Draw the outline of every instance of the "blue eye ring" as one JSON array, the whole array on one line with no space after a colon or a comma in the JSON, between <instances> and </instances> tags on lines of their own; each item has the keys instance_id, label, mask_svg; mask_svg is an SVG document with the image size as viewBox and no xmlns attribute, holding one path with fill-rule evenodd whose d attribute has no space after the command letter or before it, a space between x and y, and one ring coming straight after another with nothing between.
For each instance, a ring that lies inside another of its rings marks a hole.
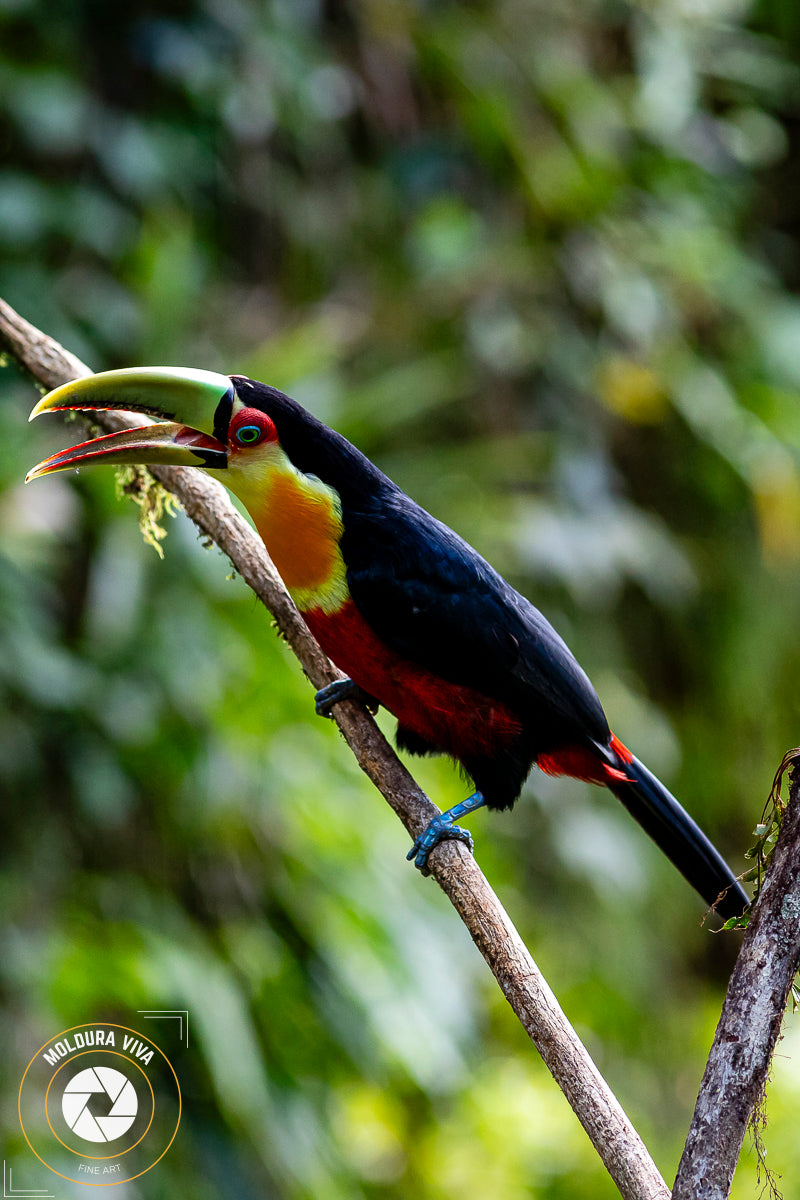
<instances>
[{"instance_id":1,"label":"blue eye ring","mask_svg":"<svg viewBox=\"0 0 800 1200\"><path fill-rule=\"evenodd\" d=\"M252 446L258 443L263 437L265 432L260 426L253 424L248 424L237 429L234 436L237 442L243 446Z\"/></svg>"}]
</instances>

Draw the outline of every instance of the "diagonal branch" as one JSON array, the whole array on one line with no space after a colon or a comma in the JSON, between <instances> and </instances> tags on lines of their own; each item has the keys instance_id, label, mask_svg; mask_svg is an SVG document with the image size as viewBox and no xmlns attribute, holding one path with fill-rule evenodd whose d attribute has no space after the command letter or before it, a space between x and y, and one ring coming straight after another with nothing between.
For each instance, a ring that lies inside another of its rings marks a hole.
<instances>
[{"instance_id":1,"label":"diagonal branch","mask_svg":"<svg viewBox=\"0 0 800 1200\"><path fill-rule=\"evenodd\" d=\"M457 910L515 1012L580 1121L625 1200L666 1200L670 1193L638 1135L565 1016L509 918L471 855L454 842L438 846L431 859L431 872ZM194 523L226 553L235 568L270 611L315 689L340 677L312 637L283 586L258 535L233 507L223 487L194 468L152 467L152 472L164 487L177 497ZM370 716L355 703L337 704L334 717L360 765L414 837L438 811L404 768ZM0 344L36 381L50 389L90 371L86 366L28 323L0 299ZM93 412L91 421L107 432L132 424L116 413Z\"/></svg>"},{"instance_id":2,"label":"diagonal branch","mask_svg":"<svg viewBox=\"0 0 800 1200\"><path fill-rule=\"evenodd\" d=\"M800 965L800 872L796 869L800 847L800 749L786 754L772 789L779 807L781 781L787 769L790 773L790 794L767 875L748 924L728 988L673 1191L673 1200L724 1200L728 1197L745 1132L755 1107L762 1103L769 1067L792 983Z\"/></svg>"}]
</instances>

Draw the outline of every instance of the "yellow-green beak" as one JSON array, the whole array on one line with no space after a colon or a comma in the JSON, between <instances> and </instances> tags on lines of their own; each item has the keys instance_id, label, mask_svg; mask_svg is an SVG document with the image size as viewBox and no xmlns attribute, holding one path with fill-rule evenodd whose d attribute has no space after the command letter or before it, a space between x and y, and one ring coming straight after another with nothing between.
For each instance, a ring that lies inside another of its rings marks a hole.
<instances>
[{"instance_id":1,"label":"yellow-green beak","mask_svg":"<svg viewBox=\"0 0 800 1200\"><path fill-rule=\"evenodd\" d=\"M43 475L97 462L105 465L118 463L183 465L219 469L227 468L227 447L226 434L235 392L231 378L218 373L188 368L135 368L89 375L59 387L42 398L32 411L30 420L46 412L65 410L118 410L145 414L156 419L157 423L102 436L61 451L34 467L26 477L26 482Z\"/></svg>"}]
</instances>

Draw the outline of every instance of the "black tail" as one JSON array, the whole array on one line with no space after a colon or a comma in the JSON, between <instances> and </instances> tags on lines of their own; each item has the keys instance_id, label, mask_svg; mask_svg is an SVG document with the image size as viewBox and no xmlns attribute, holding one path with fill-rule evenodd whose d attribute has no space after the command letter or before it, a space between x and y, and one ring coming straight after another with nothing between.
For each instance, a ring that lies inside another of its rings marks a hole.
<instances>
[{"instance_id":1,"label":"black tail","mask_svg":"<svg viewBox=\"0 0 800 1200\"><path fill-rule=\"evenodd\" d=\"M659 780L637 758L624 762L624 769L631 778L630 782L609 782L608 786L647 833L709 905L725 920L739 916L750 903L748 896L724 860L700 828Z\"/></svg>"}]
</instances>

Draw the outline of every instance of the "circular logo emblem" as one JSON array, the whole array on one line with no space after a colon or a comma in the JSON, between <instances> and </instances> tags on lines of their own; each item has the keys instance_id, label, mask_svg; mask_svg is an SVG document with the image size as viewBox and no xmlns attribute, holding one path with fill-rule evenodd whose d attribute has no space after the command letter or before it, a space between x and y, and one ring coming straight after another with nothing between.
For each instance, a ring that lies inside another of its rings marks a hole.
<instances>
[{"instance_id":1,"label":"circular logo emblem","mask_svg":"<svg viewBox=\"0 0 800 1200\"><path fill-rule=\"evenodd\" d=\"M166 1153L177 1132L181 1111L181 1092L174 1069L162 1051L145 1035L123 1026L101 1023L74 1027L56 1035L37 1051L25 1070L19 1092L19 1112L23 1133L32 1151L50 1169L67 1180L98 1187L127 1182L149 1170Z\"/></svg>"},{"instance_id":2,"label":"circular logo emblem","mask_svg":"<svg viewBox=\"0 0 800 1200\"><path fill-rule=\"evenodd\" d=\"M81 1070L69 1080L64 1090L61 1103L63 1116L71 1131L87 1142L104 1143L115 1141L128 1131L133 1124L138 1110L138 1100L135 1089L129 1079L119 1071L109 1066L96 1066ZM105 1097L111 1106L107 1113L93 1112L91 1102L97 1097Z\"/></svg>"}]
</instances>

